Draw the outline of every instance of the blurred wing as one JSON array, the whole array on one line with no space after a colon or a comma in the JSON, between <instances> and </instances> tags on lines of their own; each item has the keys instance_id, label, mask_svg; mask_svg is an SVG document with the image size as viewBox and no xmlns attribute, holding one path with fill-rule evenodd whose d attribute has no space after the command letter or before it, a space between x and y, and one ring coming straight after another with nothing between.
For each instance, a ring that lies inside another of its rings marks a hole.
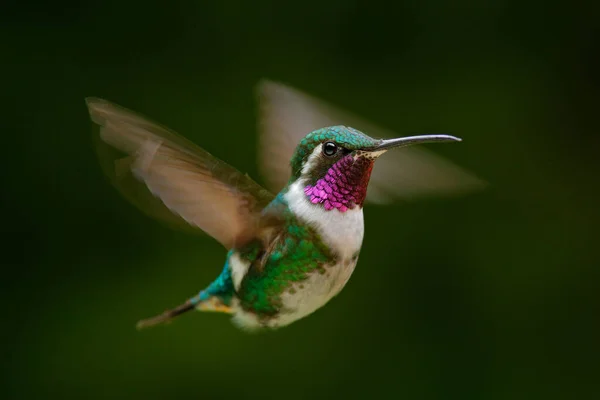
<instances>
[{"instance_id":1,"label":"blurred wing","mask_svg":"<svg viewBox=\"0 0 600 400\"><path fill-rule=\"evenodd\" d=\"M298 142L308 133L319 128L335 125L351 126L362 131L375 138L390 138L399 136L347 112L285 85L263 79L258 85L257 89L259 100L259 159L261 171L266 178L270 189L277 192L289 179L290 171L289 161L292 157ZM452 163L420 147L402 148L396 156L386 155L378 159L373 170L366 200L372 203L387 203L398 199L407 200L428 196L456 195L479 189L486 185L483 181Z\"/></svg>"},{"instance_id":2,"label":"blurred wing","mask_svg":"<svg viewBox=\"0 0 600 400\"><path fill-rule=\"evenodd\" d=\"M254 236L261 210L271 201L273 195L245 175L210 154L186 139L132 112L101 99L87 98L87 103L92 120L100 126L99 135L96 139L98 154L104 170L112 182L126 198L147 214L176 227L185 227L189 230L201 230L211 235L227 248L242 244ZM118 158L117 150L125 154Z\"/></svg>"}]
</instances>

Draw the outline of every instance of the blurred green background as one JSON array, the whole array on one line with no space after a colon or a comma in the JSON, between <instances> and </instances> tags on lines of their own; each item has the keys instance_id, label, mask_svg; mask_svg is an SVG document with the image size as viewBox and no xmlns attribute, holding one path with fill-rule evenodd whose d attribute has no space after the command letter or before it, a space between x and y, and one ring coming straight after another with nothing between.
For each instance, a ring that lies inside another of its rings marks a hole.
<instances>
[{"instance_id":1,"label":"blurred green background","mask_svg":"<svg viewBox=\"0 0 600 400\"><path fill-rule=\"evenodd\" d=\"M598 5L561 2L402 1L398 2L306 1L299 3L270 1L172 2L106 1L7 3L0 17L4 149L2 153L3 267L0 291L2 298L2 398L153 399L319 399L323 398L486 399L600 399L600 334L599 179L598 91L600 87L600 37ZM149 219L125 202L103 177L92 149L91 126L83 98L96 95L143 113L176 130L243 171L257 177L254 84L262 77L283 81L403 134L447 131L465 139L460 145L430 147L492 183L487 191L460 198L366 208L366 236L358 268L343 293L313 315L279 331L253 336L236 330L223 314L189 314L171 325L137 333L134 322L176 304L202 288L220 271L226 253L216 241L172 231Z\"/></svg>"}]
</instances>

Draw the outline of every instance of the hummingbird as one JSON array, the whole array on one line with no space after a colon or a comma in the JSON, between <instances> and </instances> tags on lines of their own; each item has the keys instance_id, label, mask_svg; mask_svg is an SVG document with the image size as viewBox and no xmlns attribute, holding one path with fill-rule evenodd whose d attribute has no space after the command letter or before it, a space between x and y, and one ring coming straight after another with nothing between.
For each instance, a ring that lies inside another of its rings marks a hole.
<instances>
[{"instance_id":1,"label":"hummingbird","mask_svg":"<svg viewBox=\"0 0 600 400\"><path fill-rule=\"evenodd\" d=\"M176 317L191 310L231 314L234 325L248 331L284 327L316 311L341 292L356 267L364 236L363 206L367 203L384 203L428 195L453 194L470 191L483 185L478 178L425 150L413 151L415 144L462 141L458 137L442 134L394 137L388 132L327 103L284 84L263 80L258 84L259 106L259 150L261 171L266 178L265 187L182 136L141 115L105 100L89 97L86 101L91 119L100 129L95 137L101 165L113 184L127 199L146 213L174 227L205 233L220 242L227 250L224 265L216 279L178 306L137 324L139 329L171 321ZM383 154L396 149L403 149L397 157ZM375 133L384 138L374 138L364 132Z\"/></svg>"}]
</instances>

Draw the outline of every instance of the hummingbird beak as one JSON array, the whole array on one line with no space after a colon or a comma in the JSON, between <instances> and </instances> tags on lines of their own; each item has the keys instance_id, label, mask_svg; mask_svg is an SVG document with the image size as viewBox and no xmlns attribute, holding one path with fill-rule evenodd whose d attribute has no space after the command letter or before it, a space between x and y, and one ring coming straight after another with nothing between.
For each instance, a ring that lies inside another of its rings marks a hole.
<instances>
[{"instance_id":1,"label":"hummingbird beak","mask_svg":"<svg viewBox=\"0 0 600 400\"><path fill-rule=\"evenodd\" d=\"M434 135L422 135L391 139L382 139L379 144L367 150L373 152L382 154L388 150L393 148L411 146L409 145L428 143L461 141L461 139L450 135L438 134Z\"/></svg>"}]
</instances>

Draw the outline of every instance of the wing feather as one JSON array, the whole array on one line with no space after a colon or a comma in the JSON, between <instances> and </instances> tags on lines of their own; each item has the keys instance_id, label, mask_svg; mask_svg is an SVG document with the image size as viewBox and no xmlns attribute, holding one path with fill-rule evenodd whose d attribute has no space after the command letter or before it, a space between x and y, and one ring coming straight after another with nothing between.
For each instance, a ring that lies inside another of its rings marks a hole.
<instances>
[{"instance_id":1,"label":"wing feather","mask_svg":"<svg viewBox=\"0 0 600 400\"><path fill-rule=\"evenodd\" d=\"M228 248L242 245L256 234L262 209L273 199L273 195L250 178L174 132L130 111L101 99L86 98L92 120L100 126L97 145L103 168L115 186L135 205L148 214L174 226L206 232ZM115 149L127 155L121 157L115 156Z\"/></svg>"}]
</instances>

